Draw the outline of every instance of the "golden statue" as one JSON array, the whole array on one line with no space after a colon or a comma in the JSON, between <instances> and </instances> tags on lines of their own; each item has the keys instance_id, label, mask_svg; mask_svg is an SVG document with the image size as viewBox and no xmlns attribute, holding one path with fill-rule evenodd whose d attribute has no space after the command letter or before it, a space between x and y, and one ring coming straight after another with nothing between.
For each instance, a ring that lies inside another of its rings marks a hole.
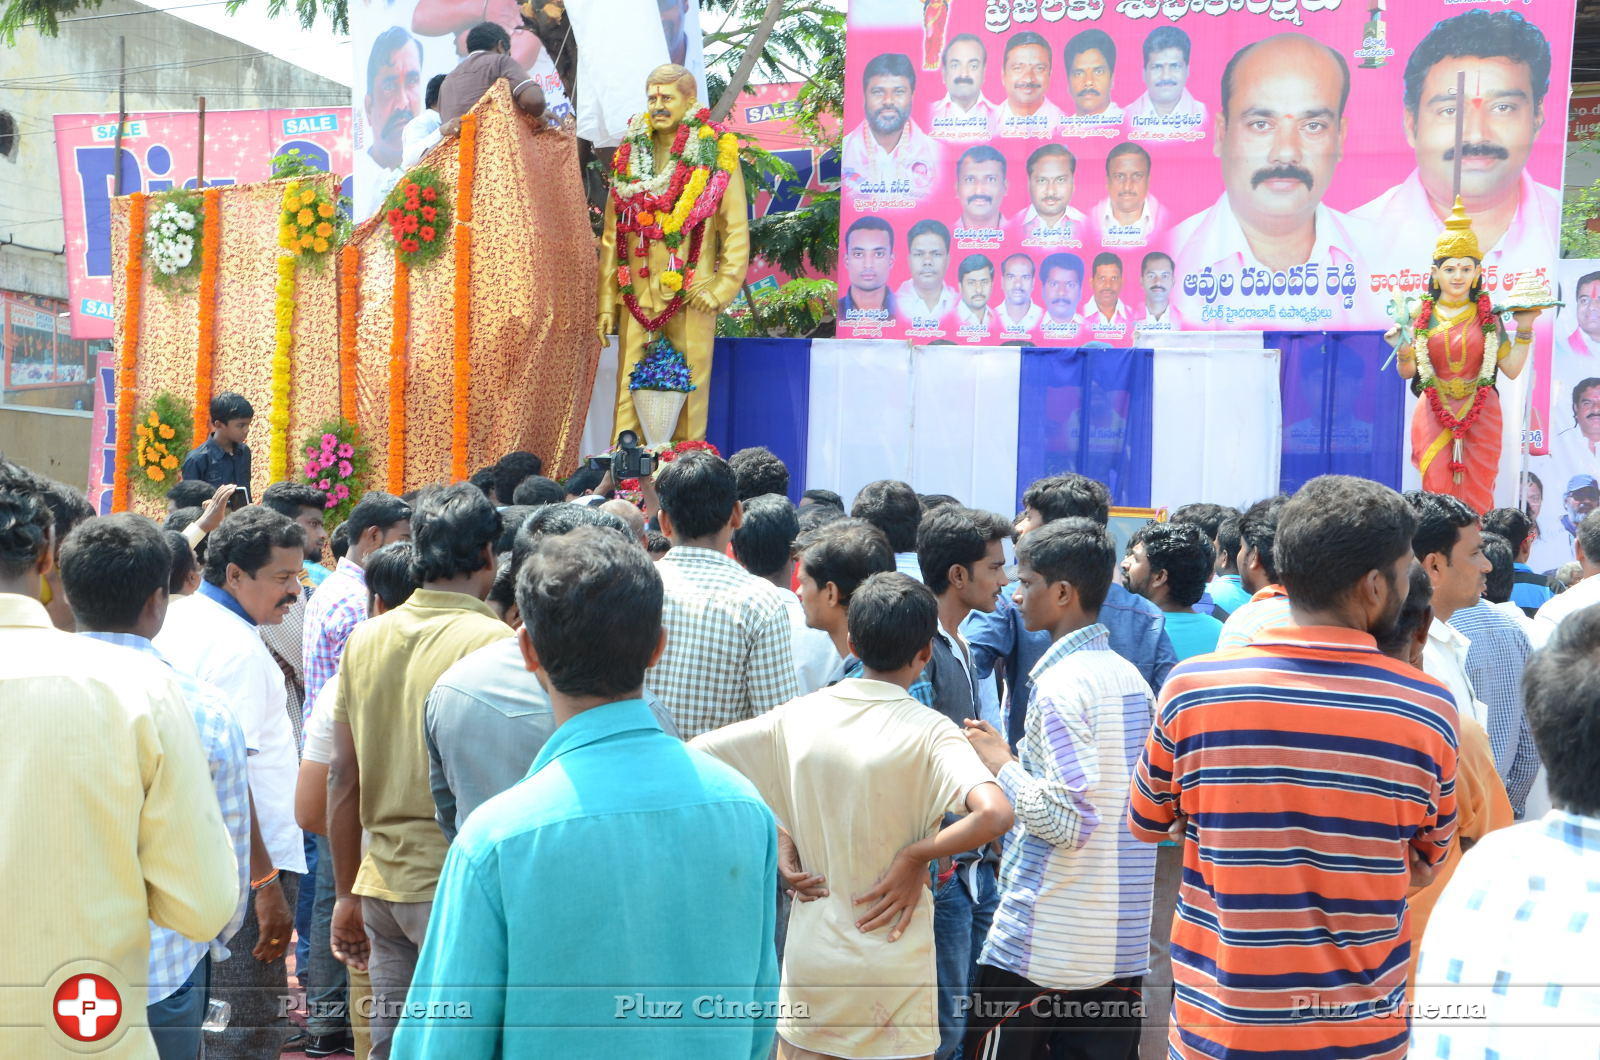
<instances>
[{"instance_id":1,"label":"golden statue","mask_svg":"<svg viewBox=\"0 0 1600 1060\"><path fill-rule=\"evenodd\" d=\"M613 330L619 334L619 365L615 433L640 428L628 383L630 373L654 341L663 337L687 358L693 387L673 434L673 441L705 438L716 315L732 301L743 285L749 254L747 202L735 137L713 122L696 100L694 77L684 67L668 63L653 70L647 80L647 111L635 117L615 156L601 242L598 331L602 344Z\"/></svg>"}]
</instances>

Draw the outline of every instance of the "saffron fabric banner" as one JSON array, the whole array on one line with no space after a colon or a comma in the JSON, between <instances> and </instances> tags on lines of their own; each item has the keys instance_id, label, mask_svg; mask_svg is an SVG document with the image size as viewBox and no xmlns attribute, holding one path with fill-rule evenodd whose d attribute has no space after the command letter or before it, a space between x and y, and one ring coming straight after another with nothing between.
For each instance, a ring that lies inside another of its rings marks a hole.
<instances>
[{"instance_id":1,"label":"saffron fabric banner","mask_svg":"<svg viewBox=\"0 0 1600 1060\"><path fill-rule=\"evenodd\" d=\"M1336 0L852 0L849 10L841 243L840 336L970 344L1131 345L1140 330L1384 331L1395 296L1425 294L1433 248L1452 199L1458 76L1465 78L1461 190L1485 252L1485 289L1498 300L1526 272L1555 284L1574 1L1537 0L1512 7L1429 0L1386 5ZM1547 313L1539 327L1534 364L1547 381L1553 323Z\"/></svg>"},{"instance_id":2,"label":"saffron fabric banner","mask_svg":"<svg viewBox=\"0 0 1600 1060\"><path fill-rule=\"evenodd\" d=\"M113 336L110 227L110 202L115 190L117 114L57 114L54 119L64 220L72 332L73 339L107 339ZM206 112L206 184L235 185L269 179L272 159L293 150L324 171L349 175L351 164L350 110L344 107ZM121 149L122 194L164 192L175 187L194 187L198 160L199 118L196 111L130 113L124 123Z\"/></svg>"}]
</instances>

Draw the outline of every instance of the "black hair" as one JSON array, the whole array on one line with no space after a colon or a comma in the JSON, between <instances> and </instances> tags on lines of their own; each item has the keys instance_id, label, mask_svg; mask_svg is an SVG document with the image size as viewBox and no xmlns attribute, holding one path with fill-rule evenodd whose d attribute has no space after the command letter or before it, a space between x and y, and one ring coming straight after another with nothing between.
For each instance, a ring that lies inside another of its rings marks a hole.
<instances>
[{"instance_id":1,"label":"black hair","mask_svg":"<svg viewBox=\"0 0 1600 1060\"><path fill-rule=\"evenodd\" d=\"M1104 484L1079 474L1069 472L1037 480L1030 485L1024 495L1024 507L1035 509L1046 523L1069 517L1083 517L1104 526L1108 522L1110 501L1109 492Z\"/></svg>"},{"instance_id":2,"label":"black hair","mask_svg":"<svg viewBox=\"0 0 1600 1060\"><path fill-rule=\"evenodd\" d=\"M958 158L956 169L958 173L962 165L967 162L978 163L999 163L1001 167L1002 178L1006 174L1008 166L1007 159L995 148L987 144L980 144L969 148Z\"/></svg>"},{"instance_id":3,"label":"black hair","mask_svg":"<svg viewBox=\"0 0 1600 1060\"><path fill-rule=\"evenodd\" d=\"M494 500L494 476L495 470L493 466L478 469L470 477L469 482L480 489L489 499Z\"/></svg>"},{"instance_id":4,"label":"black hair","mask_svg":"<svg viewBox=\"0 0 1600 1060\"><path fill-rule=\"evenodd\" d=\"M39 494L52 514L56 555L59 555L61 547L71 530L79 524L94 517L96 513L83 491L61 482L39 476Z\"/></svg>"},{"instance_id":5,"label":"black hair","mask_svg":"<svg viewBox=\"0 0 1600 1060\"><path fill-rule=\"evenodd\" d=\"M1376 639L1379 650L1390 657L1405 661L1409 656L1410 645L1432 603L1432 586L1428 575L1419 562L1413 561L1408 572L1409 591L1392 627L1382 632Z\"/></svg>"},{"instance_id":6,"label":"black hair","mask_svg":"<svg viewBox=\"0 0 1600 1060\"><path fill-rule=\"evenodd\" d=\"M101 632L126 632L136 625L151 596L167 590L172 576L173 556L160 528L146 517L131 513L120 513L89 520L70 533L60 550L61 583L79 629Z\"/></svg>"},{"instance_id":7,"label":"black hair","mask_svg":"<svg viewBox=\"0 0 1600 1060\"><path fill-rule=\"evenodd\" d=\"M1156 52L1172 49L1181 50L1185 64L1191 62L1191 40L1187 33L1175 26L1162 25L1151 31L1145 39L1142 46L1143 58L1146 65Z\"/></svg>"},{"instance_id":8,"label":"black hair","mask_svg":"<svg viewBox=\"0 0 1600 1060\"><path fill-rule=\"evenodd\" d=\"M202 480L188 479L174 484L166 495L166 500L171 510L189 507L201 507L215 495L216 487Z\"/></svg>"},{"instance_id":9,"label":"black hair","mask_svg":"<svg viewBox=\"0 0 1600 1060\"><path fill-rule=\"evenodd\" d=\"M896 77L908 80L911 88L915 90L916 78L915 69L909 57L901 53L883 53L870 60L863 69L862 80L863 90L874 77Z\"/></svg>"},{"instance_id":10,"label":"black hair","mask_svg":"<svg viewBox=\"0 0 1600 1060\"><path fill-rule=\"evenodd\" d=\"M197 521L204 512L200 507L186 507L173 510L168 513L162 524L162 529L180 532Z\"/></svg>"},{"instance_id":11,"label":"black hair","mask_svg":"<svg viewBox=\"0 0 1600 1060\"><path fill-rule=\"evenodd\" d=\"M377 549L366 558L364 565L364 579L369 595L381 601L387 610L393 610L407 601L419 584L416 562L416 549L411 541L396 541Z\"/></svg>"},{"instance_id":12,"label":"black hair","mask_svg":"<svg viewBox=\"0 0 1600 1060\"><path fill-rule=\"evenodd\" d=\"M655 530L648 530L646 534L645 548L648 554L656 558L666 555L673 547L670 540L666 536Z\"/></svg>"},{"instance_id":13,"label":"black hair","mask_svg":"<svg viewBox=\"0 0 1600 1060\"><path fill-rule=\"evenodd\" d=\"M1070 70L1073 60L1079 55L1090 50L1099 50L1114 73L1117 53L1115 42L1105 31L1091 28L1081 31L1068 40L1064 48L1064 66Z\"/></svg>"},{"instance_id":14,"label":"black hair","mask_svg":"<svg viewBox=\"0 0 1600 1060\"><path fill-rule=\"evenodd\" d=\"M1600 661L1600 608L1591 607L1577 611L1562 621L1545 647L1531 655L1522 679L1525 711L1546 772L1551 801L1562 810L1589 817L1600 816L1600 772L1594 765L1600 758Z\"/></svg>"},{"instance_id":15,"label":"black hair","mask_svg":"<svg viewBox=\"0 0 1600 1060\"><path fill-rule=\"evenodd\" d=\"M254 411L249 401L236 392L225 392L212 397L209 406L209 416L212 423L226 423L242 419L254 419Z\"/></svg>"},{"instance_id":16,"label":"black hair","mask_svg":"<svg viewBox=\"0 0 1600 1060\"><path fill-rule=\"evenodd\" d=\"M349 534L348 519L334 528L329 535L329 549L335 561L342 559L348 554L349 546Z\"/></svg>"},{"instance_id":17,"label":"black hair","mask_svg":"<svg viewBox=\"0 0 1600 1060\"><path fill-rule=\"evenodd\" d=\"M398 497L382 491L367 491L353 508L344 524L352 545L362 537L368 529L376 527L383 533L387 533L389 529L399 522L411 519L412 507Z\"/></svg>"},{"instance_id":18,"label":"black hair","mask_svg":"<svg viewBox=\"0 0 1600 1060\"><path fill-rule=\"evenodd\" d=\"M1106 158L1106 171L1109 177L1111 170L1111 163L1117 158L1127 155L1136 155L1141 157L1145 164L1147 172L1152 168L1153 164L1149 152L1139 144L1125 141L1116 145L1111 149Z\"/></svg>"},{"instance_id":19,"label":"black hair","mask_svg":"<svg viewBox=\"0 0 1600 1060\"><path fill-rule=\"evenodd\" d=\"M467 33L465 45L468 52L481 51L492 51L503 45L509 47L510 41L509 35L505 28L493 22L485 21L473 26Z\"/></svg>"},{"instance_id":20,"label":"black hair","mask_svg":"<svg viewBox=\"0 0 1600 1060\"><path fill-rule=\"evenodd\" d=\"M1096 271L1103 266L1115 266L1120 276L1123 270L1122 262L1120 256L1110 251L1102 251L1093 258L1092 271Z\"/></svg>"},{"instance_id":21,"label":"black hair","mask_svg":"<svg viewBox=\"0 0 1600 1060\"><path fill-rule=\"evenodd\" d=\"M916 222L906 231L906 245L908 252L913 241L921 235L934 234L942 240L948 253L951 243L951 234L949 228L943 223L937 220L929 218L925 218Z\"/></svg>"},{"instance_id":22,"label":"black hair","mask_svg":"<svg viewBox=\"0 0 1600 1060\"><path fill-rule=\"evenodd\" d=\"M729 522L738 499L738 485L735 473L726 461L702 449L685 454L667 464L654 476L661 510L667 515L676 534L685 539L697 539L709 537L721 531Z\"/></svg>"},{"instance_id":23,"label":"black hair","mask_svg":"<svg viewBox=\"0 0 1600 1060\"><path fill-rule=\"evenodd\" d=\"M1577 534L1578 543L1582 546L1586 558L1591 565L1600 563L1600 508L1587 514L1579 524Z\"/></svg>"},{"instance_id":24,"label":"black hair","mask_svg":"<svg viewBox=\"0 0 1600 1060\"><path fill-rule=\"evenodd\" d=\"M1275 549L1275 539L1281 511L1289 499L1286 495L1281 494L1257 502L1245 510L1240 520L1239 531L1242 544L1247 545L1255 552L1269 582L1276 584L1279 580L1279 565L1276 560Z\"/></svg>"},{"instance_id":25,"label":"black hair","mask_svg":"<svg viewBox=\"0 0 1600 1060\"><path fill-rule=\"evenodd\" d=\"M918 499L924 516L929 512L942 507L964 507L959 499L949 494L918 494Z\"/></svg>"},{"instance_id":26,"label":"black hair","mask_svg":"<svg viewBox=\"0 0 1600 1060\"><path fill-rule=\"evenodd\" d=\"M503 456L495 465L494 478L495 500L501 505L513 505L516 487L529 476L538 475L542 472L542 459L529 451L514 451Z\"/></svg>"},{"instance_id":27,"label":"black hair","mask_svg":"<svg viewBox=\"0 0 1600 1060\"><path fill-rule=\"evenodd\" d=\"M975 34L968 32L963 32L949 39L941 53L940 61L941 67L947 59L951 48L957 43L969 42L978 44L986 63L987 57L987 49L982 40Z\"/></svg>"},{"instance_id":28,"label":"black hair","mask_svg":"<svg viewBox=\"0 0 1600 1060\"><path fill-rule=\"evenodd\" d=\"M260 504L292 520L299 517L303 509L314 509L320 516L325 513L327 505L327 494L307 484L285 481L270 484L261 495Z\"/></svg>"},{"instance_id":29,"label":"black hair","mask_svg":"<svg viewBox=\"0 0 1600 1060\"><path fill-rule=\"evenodd\" d=\"M756 446L743 449L732 454L728 461L734 472L738 488L738 497L741 501L767 494L788 495L790 476L788 468L781 459L765 447Z\"/></svg>"},{"instance_id":30,"label":"black hair","mask_svg":"<svg viewBox=\"0 0 1600 1060\"><path fill-rule=\"evenodd\" d=\"M1600 387L1600 378L1589 377L1582 380L1573 387L1571 403L1575 418L1582 392L1594 387Z\"/></svg>"},{"instance_id":31,"label":"black hair","mask_svg":"<svg viewBox=\"0 0 1600 1060\"><path fill-rule=\"evenodd\" d=\"M501 522L501 530L494 547L495 554L498 558L511 551L517 534L524 522L535 510L533 506L521 505L511 505L500 510Z\"/></svg>"},{"instance_id":32,"label":"black hair","mask_svg":"<svg viewBox=\"0 0 1600 1060\"><path fill-rule=\"evenodd\" d=\"M1048 583L1064 582L1072 586L1078 595L1083 609L1091 615L1097 614L1108 593L1116 560L1115 544L1103 522L1076 516L1054 520L1022 537L1016 547L1018 563L1026 565Z\"/></svg>"},{"instance_id":33,"label":"black hair","mask_svg":"<svg viewBox=\"0 0 1600 1060\"><path fill-rule=\"evenodd\" d=\"M1053 56L1049 42L1039 33L1032 31L1019 31L1007 39L1003 54L1003 62L1009 57L1010 53L1018 48L1026 46L1037 46L1044 49L1048 63L1052 62Z\"/></svg>"},{"instance_id":34,"label":"black hair","mask_svg":"<svg viewBox=\"0 0 1600 1060\"><path fill-rule=\"evenodd\" d=\"M852 595L848 606L847 629L856 655L868 670L883 673L898 671L912 663L918 653L928 646L938 627L938 602L929 587L904 574L891 571L869 575Z\"/></svg>"},{"instance_id":35,"label":"black hair","mask_svg":"<svg viewBox=\"0 0 1600 1060\"><path fill-rule=\"evenodd\" d=\"M1304 35L1284 33L1266 37L1251 43L1238 50L1229 60L1224 69L1221 81L1221 112L1225 122L1234 88L1233 83L1237 67L1250 52L1261 45L1283 36L1296 36L1320 46L1336 61L1342 76L1342 86L1337 114L1342 118L1350 91L1350 67L1342 54L1329 46Z\"/></svg>"},{"instance_id":36,"label":"black hair","mask_svg":"<svg viewBox=\"0 0 1600 1060\"><path fill-rule=\"evenodd\" d=\"M1484 534L1495 534L1503 538L1511 544L1514 552L1520 550L1533 528L1533 519L1519 508L1509 507L1492 508L1485 513L1481 521Z\"/></svg>"},{"instance_id":37,"label":"black hair","mask_svg":"<svg viewBox=\"0 0 1600 1060\"><path fill-rule=\"evenodd\" d=\"M805 574L822 589L832 582L838 590L841 604L848 602L861 583L873 574L895 571L895 558L887 538L882 531L862 518L837 519L802 536L797 543L800 564Z\"/></svg>"},{"instance_id":38,"label":"black hair","mask_svg":"<svg viewBox=\"0 0 1600 1060\"><path fill-rule=\"evenodd\" d=\"M1204 502L1198 502L1183 505L1173 510L1168 517L1169 523L1185 523L1199 527L1208 539L1215 539L1223 522L1230 517L1237 519L1239 514L1235 509L1222 505Z\"/></svg>"},{"instance_id":39,"label":"black hair","mask_svg":"<svg viewBox=\"0 0 1600 1060\"><path fill-rule=\"evenodd\" d=\"M392 25L377 36L370 51L367 69L367 91L370 95L375 85L377 73L385 64L384 60L407 44L415 46L420 60L422 55L422 45L403 26Z\"/></svg>"},{"instance_id":40,"label":"black hair","mask_svg":"<svg viewBox=\"0 0 1600 1060\"><path fill-rule=\"evenodd\" d=\"M442 86L448 75L441 73L430 78L425 87L424 100L424 107L431 109L437 109Z\"/></svg>"},{"instance_id":41,"label":"black hair","mask_svg":"<svg viewBox=\"0 0 1600 1060\"><path fill-rule=\"evenodd\" d=\"M225 585L229 565L237 566L247 575L253 577L270 562L273 550L279 548L294 548L303 556L306 535L303 527L278 512L260 505L252 505L229 514L207 540L204 570L205 580L218 587Z\"/></svg>"},{"instance_id":42,"label":"black hair","mask_svg":"<svg viewBox=\"0 0 1600 1060\"><path fill-rule=\"evenodd\" d=\"M961 262L958 268L958 282L970 273L986 269L990 271L992 280L994 268L992 260L984 254L974 253L966 256Z\"/></svg>"},{"instance_id":43,"label":"black hair","mask_svg":"<svg viewBox=\"0 0 1600 1060\"><path fill-rule=\"evenodd\" d=\"M1056 143L1048 143L1031 152L1025 161L1025 171L1030 177L1037 162L1049 157L1063 157L1067 160L1070 174L1075 174L1076 160L1072 152L1062 144Z\"/></svg>"},{"instance_id":44,"label":"black hair","mask_svg":"<svg viewBox=\"0 0 1600 1060\"><path fill-rule=\"evenodd\" d=\"M808 489L802 493L802 506L806 506L805 502L810 501L816 504L835 508L841 512L845 511L842 499L838 493L825 489Z\"/></svg>"},{"instance_id":45,"label":"black hair","mask_svg":"<svg viewBox=\"0 0 1600 1060\"><path fill-rule=\"evenodd\" d=\"M1510 600L1515 576L1515 549L1507 539L1497 534L1486 532L1482 535L1482 551L1492 567L1485 580L1484 598L1491 603L1502 603Z\"/></svg>"},{"instance_id":46,"label":"black hair","mask_svg":"<svg viewBox=\"0 0 1600 1060\"><path fill-rule=\"evenodd\" d=\"M25 576L39 561L50 544L54 521L37 477L22 467L0 458L0 577L15 579Z\"/></svg>"},{"instance_id":47,"label":"black hair","mask_svg":"<svg viewBox=\"0 0 1600 1060\"><path fill-rule=\"evenodd\" d=\"M485 599L487 603L497 607L502 615L515 603L515 577L516 569L508 555L498 564L495 578Z\"/></svg>"},{"instance_id":48,"label":"black hair","mask_svg":"<svg viewBox=\"0 0 1600 1060\"><path fill-rule=\"evenodd\" d=\"M863 519L882 530L895 554L915 551L918 528L921 518L921 506L913 489L905 483L895 480L878 480L865 485L855 498L850 514L855 518Z\"/></svg>"},{"instance_id":49,"label":"black hair","mask_svg":"<svg viewBox=\"0 0 1600 1060\"><path fill-rule=\"evenodd\" d=\"M1414 490L1405 492L1404 497L1417 519L1412 543L1414 553L1420 561L1435 553L1442 553L1447 564L1451 561L1451 553L1458 541L1463 528L1478 524L1478 515L1461 500L1452 496Z\"/></svg>"},{"instance_id":50,"label":"black hair","mask_svg":"<svg viewBox=\"0 0 1600 1060\"><path fill-rule=\"evenodd\" d=\"M1077 275L1081 285L1084 274L1084 262L1079 255L1069 252L1057 252L1046 256L1040 266L1039 273L1041 279L1048 280L1049 273L1056 269L1062 269Z\"/></svg>"},{"instance_id":51,"label":"black hair","mask_svg":"<svg viewBox=\"0 0 1600 1060\"><path fill-rule=\"evenodd\" d=\"M664 589L661 578L647 554L633 543L597 528L585 527L541 540L518 573L516 597L526 630L552 687L570 696L620 696L638 690L661 636Z\"/></svg>"},{"instance_id":52,"label":"black hair","mask_svg":"<svg viewBox=\"0 0 1600 1060\"><path fill-rule=\"evenodd\" d=\"M500 536L502 520L492 503L470 484L459 483L447 486L426 488L419 495L412 518L418 582L423 584L472 574L493 563L493 556L486 556L487 546L492 546Z\"/></svg>"},{"instance_id":53,"label":"black hair","mask_svg":"<svg viewBox=\"0 0 1600 1060\"><path fill-rule=\"evenodd\" d=\"M567 495L574 496L581 496L590 493L599 487L604 477L604 472L595 467L585 466L578 469L564 481L563 487Z\"/></svg>"},{"instance_id":54,"label":"black hair","mask_svg":"<svg viewBox=\"0 0 1600 1060\"><path fill-rule=\"evenodd\" d=\"M565 488L557 482L538 473L527 477L514 488L512 503L517 505L536 506L561 503L565 501L566 493Z\"/></svg>"},{"instance_id":55,"label":"black hair","mask_svg":"<svg viewBox=\"0 0 1600 1060\"><path fill-rule=\"evenodd\" d=\"M795 509L784 495L766 494L752 498L745 503L742 523L732 536L732 547L735 558L752 574L761 577L769 577L783 570L792 558L794 542L799 535L799 525Z\"/></svg>"},{"instance_id":56,"label":"black hair","mask_svg":"<svg viewBox=\"0 0 1600 1060\"><path fill-rule=\"evenodd\" d=\"M1403 103L1407 112L1414 115L1418 112L1424 82L1429 71L1440 62L1455 58L1503 58L1528 66L1534 105L1541 107L1548 91L1552 59L1550 45L1540 29L1516 12L1473 10L1439 21L1418 44L1406 62L1403 79Z\"/></svg>"},{"instance_id":57,"label":"black hair","mask_svg":"<svg viewBox=\"0 0 1600 1060\"><path fill-rule=\"evenodd\" d=\"M1210 541L1201 526L1184 522L1151 522L1134 534L1128 545L1143 544L1152 570L1164 570L1167 574L1167 587L1174 603L1189 609L1200 600L1213 573L1215 555Z\"/></svg>"},{"instance_id":58,"label":"black hair","mask_svg":"<svg viewBox=\"0 0 1600 1060\"><path fill-rule=\"evenodd\" d=\"M798 509L797 514L800 533L804 535L825 525L849 518L842 509L823 504L813 504Z\"/></svg>"},{"instance_id":59,"label":"black hair","mask_svg":"<svg viewBox=\"0 0 1600 1060\"><path fill-rule=\"evenodd\" d=\"M198 560L195 552L180 532L169 530L161 531L172 557L168 586L169 596L181 593L190 576L198 568Z\"/></svg>"},{"instance_id":60,"label":"black hair","mask_svg":"<svg viewBox=\"0 0 1600 1060\"><path fill-rule=\"evenodd\" d=\"M1002 274L1003 274L1012 260L1020 260L1024 262L1029 266L1030 276L1036 275L1037 267L1030 255L1025 252L1018 251L1006 256L1002 261L1000 267Z\"/></svg>"},{"instance_id":61,"label":"black hair","mask_svg":"<svg viewBox=\"0 0 1600 1060\"><path fill-rule=\"evenodd\" d=\"M887 234L892 248L894 230L888 221L878 216L870 215L860 217L853 221L845 233L842 244L847 250L849 246L849 237L859 231L880 231Z\"/></svg>"},{"instance_id":62,"label":"black hair","mask_svg":"<svg viewBox=\"0 0 1600 1060\"><path fill-rule=\"evenodd\" d=\"M521 524L511 548L511 561L514 573L519 570L542 538L570 533L582 527L592 527L614 531L630 542L637 540L628 526L616 515L602 511L598 507L573 504L563 504L535 508Z\"/></svg>"},{"instance_id":63,"label":"black hair","mask_svg":"<svg viewBox=\"0 0 1600 1060\"><path fill-rule=\"evenodd\" d=\"M1163 251L1156 250L1146 253L1141 260L1140 271L1141 274L1149 268L1152 261L1156 259L1163 259L1168 261L1169 265L1175 269L1175 262L1171 255Z\"/></svg>"},{"instance_id":64,"label":"black hair","mask_svg":"<svg viewBox=\"0 0 1600 1060\"><path fill-rule=\"evenodd\" d=\"M1360 579L1375 569L1387 575L1396 561L1410 551L1417 521L1410 505L1397 492L1374 481L1347 476L1323 475L1309 481L1281 507L1271 548L1278 576L1295 605L1314 612L1334 608Z\"/></svg>"},{"instance_id":65,"label":"black hair","mask_svg":"<svg viewBox=\"0 0 1600 1060\"><path fill-rule=\"evenodd\" d=\"M970 571L987 556L989 544L1011 537L1011 528L1003 518L992 513L955 506L941 506L930 510L921 521L916 538L916 551L923 581L935 595L943 595L950 587L950 569L958 564Z\"/></svg>"},{"instance_id":66,"label":"black hair","mask_svg":"<svg viewBox=\"0 0 1600 1060\"><path fill-rule=\"evenodd\" d=\"M1218 527L1215 538L1220 559L1226 568L1237 568L1238 556L1241 544L1241 517L1236 513L1225 517Z\"/></svg>"}]
</instances>

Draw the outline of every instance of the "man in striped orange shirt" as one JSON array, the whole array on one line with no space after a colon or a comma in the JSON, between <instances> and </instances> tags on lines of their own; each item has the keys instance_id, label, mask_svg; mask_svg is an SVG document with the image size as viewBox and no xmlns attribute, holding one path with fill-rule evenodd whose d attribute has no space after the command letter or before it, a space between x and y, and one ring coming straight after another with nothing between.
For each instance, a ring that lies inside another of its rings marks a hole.
<instances>
[{"instance_id":1,"label":"man in striped orange shirt","mask_svg":"<svg viewBox=\"0 0 1600 1060\"><path fill-rule=\"evenodd\" d=\"M1153 727L1132 783L1128 825L1137 837L1155 843L1182 821L1185 872L1171 934L1175 996L1168 1043L1179 1058L1327 1056L1350 1060L1405 1057L1409 1031L1403 1003L1413 948L1405 896L1414 879L1422 883L1446 854L1455 827L1456 711L1443 685L1380 653L1374 638L1392 628L1408 593L1414 516L1400 495L1372 481L1328 475L1310 482L1281 509L1273 556L1291 605L1291 626L1265 632L1254 644L1181 663L1164 687Z\"/></svg>"}]
</instances>

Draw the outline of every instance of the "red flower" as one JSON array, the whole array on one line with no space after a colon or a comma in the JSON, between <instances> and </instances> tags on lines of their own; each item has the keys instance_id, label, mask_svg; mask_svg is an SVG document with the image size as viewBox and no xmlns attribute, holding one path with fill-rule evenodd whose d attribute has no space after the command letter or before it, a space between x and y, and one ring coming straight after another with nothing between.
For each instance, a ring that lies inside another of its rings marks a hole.
<instances>
[{"instance_id":1,"label":"red flower","mask_svg":"<svg viewBox=\"0 0 1600 1060\"><path fill-rule=\"evenodd\" d=\"M414 233L418 230L419 224L417 217L414 215L409 215L404 218L403 226L406 232L410 233Z\"/></svg>"},{"instance_id":2,"label":"red flower","mask_svg":"<svg viewBox=\"0 0 1600 1060\"><path fill-rule=\"evenodd\" d=\"M422 206L420 210L423 220L430 222L434 221L437 215L437 211L435 207L431 206Z\"/></svg>"},{"instance_id":3,"label":"red flower","mask_svg":"<svg viewBox=\"0 0 1600 1060\"><path fill-rule=\"evenodd\" d=\"M413 197L417 195L420 187L414 182L408 182L404 187L403 192L408 197Z\"/></svg>"},{"instance_id":4,"label":"red flower","mask_svg":"<svg viewBox=\"0 0 1600 1060\"><path fill-rule=\"evenodd\" d=\"M393 208L388 211L387 218L388 222L392 225L398 222L402 216L402 211L398 208Z\"/></svg>"},{"instance_id":5,"label":"red flower","mask_svg":"<svg viewBox=\"0 0 1600 1060\"><path fill-rule=\"evenodd\" d=\"M432 226L422 225L418 233L422 241L427 242L433 241L435 237L435 231Z\"/></svg>"},{"instance_id":6,"label":"red flower","mask_svg":"<svg viewBox=\"0 0 1600 1060\"><path fill-rule=\"evenodd\" d=\"M401 250L408 253L414 253L419 249L419 245L417 241L412 239L403 239L400 244Z\"/></svg>"},{"instance_id":7,"label":"red flower","mask_svg":"<svg viewBox=\"0 0 1600 1060\"><path fill-rule=\"evenodd\" d=\"M710 121L711 115L709 108L702 108L697 112L696 117L701 121L706 122Z\"/></svg>"},{"instance_id":8,"label":"red flower","mask_svg":"<svg viewBox=\"0 0 1600 1060\"><path fill-rule=\"evenodd\" d=\"M436 188L430 186L422 189L421 194L422 199L430 203L436 201L438 193Z\"/></svg>"},{"instance_id":9,"label":"red flower","mask_svg":"<svg viewBox=\"0 0 1600 1060\"><path fill-rule=\"evenodd\" d=\"M414 196L412 197L408 197L405 203L405 209L408 211L416 211L419 207L419 202Z\"/></svg>"}]
</instances>

